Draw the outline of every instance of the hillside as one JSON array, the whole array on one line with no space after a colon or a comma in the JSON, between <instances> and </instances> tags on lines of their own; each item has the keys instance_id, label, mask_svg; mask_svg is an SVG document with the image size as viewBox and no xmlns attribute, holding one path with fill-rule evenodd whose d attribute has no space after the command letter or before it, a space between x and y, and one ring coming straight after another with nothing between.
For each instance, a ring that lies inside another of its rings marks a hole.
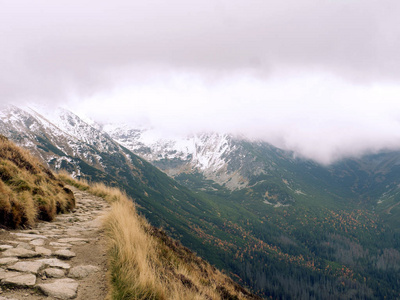
<instances>
[{"instance_id":1,"label":"hillside","mask_svg":"<svg viewBox=\"0 0 400 300\"><path fill-rule=\"evenodd\" d=\"M175 240L167 236L165 232L149 224L143 217L139 216L131 199L118 189L107 187L102 184L94 184L90 185L83 181L76 181L62 174L63 180L89 193L102 197L111 204L111 210L106 216L104 223L105 231L109 240L110 291L110 298L119 300L128 299L219 299L261 299L245 289Z\"/></svg>"},{"instance_id":2,"label":"hillside","mask_svg":"<svg viewBox=\"0 0 400 300\"><path fill-rule=\"evenodd\" d=\"M52 221L57 213L64 213L74 208L75 204L75 200L71 191L65 187L63 183L53 175L51 171L45 167L35 158L26 151L16 146L6 138L0 135L0 226L13 228L34 226L38 220Z\"/></svg>"},{"instance_id":3,"label":"hillside","mask_svg":"<svg viewBox=\"0 0 400 300\"><path fill-rule=\"evenodd\" d=\"M197 151L195 162L208 162L201 165L211 169L220 165L221 176L226 171L232 185L213 179L199 169L186 168L190 162L190 154L182 161L181 153L171 146L163 150L161 144L140 149L151 154L160 145L161 160L150 163L119 144L97 126L89 124L70 112L63 111L59 116L47 119L36 112L14 108L2 113L0 130L19 143L31 147L51 168L67 170L75 176L121 188L136 202L138 211L145 216L151 225L164 228L165 232L214 265L226 271L238 282L247 286L260 295L273 298L364 299L397 298L400 292L397 285L400 272L400 238L397 224L400 218L397 193L400 175L398 167L398 153L383 153L357 159L347 159L330 166L324 166L264 143L237 139L227 136L205 135L189 150ZM158 166L170 174L172 178L153 166ZM235 185L235 178L242 178L240 186ZM214 142L221 146L216 148Z\"/></svg>"},{"instance_id":4,"label":"hillside","mask_svg":"<svg viewBox=\"0 0 400 300\"><path fill-rule=\"evenodd\" d=\"M6 298L25 299L28 292L32 299L41 299L43 293L52 299L56 298L65 299L103 299L106 293L104 285L106 267L110 270L109 282L110 290L108 298L115 299L193 299L260 299L239 285L176 241L167 236L165 232L150 225L144 218L139 216L132 201L118 189L107 187L103 184L88 185L86 182L74 180L65 174L55 176L28 153L2 137L0 146L1 174L4 181L2 199L9 199L11 208L2 205L2 212L7 212L4 225L22 228L29 226L29 230L5 231L0 232L1 249L0 278L2 287L0 291ZM47 191L43 196L48 202L47 206L35 197L39 193L35 189ZM99 218L103 215L105 235L100 231ZM44 215L42 206L54 210L52 214ZM37 209L36 218L27 219L33 209ZM76 203L76 209L73 204L64 209L63 203ZM49 221L55 219L55 223L47 222L35 223L40 220ZM71 212L63 216L56 214L65 211ZM108 265L103 261L107 251ZM64 188L65 183L76 187ZM109 211L105 202L112 203ZM6 222L13 219L14 223Z\"/></svg>"}]
</instances>

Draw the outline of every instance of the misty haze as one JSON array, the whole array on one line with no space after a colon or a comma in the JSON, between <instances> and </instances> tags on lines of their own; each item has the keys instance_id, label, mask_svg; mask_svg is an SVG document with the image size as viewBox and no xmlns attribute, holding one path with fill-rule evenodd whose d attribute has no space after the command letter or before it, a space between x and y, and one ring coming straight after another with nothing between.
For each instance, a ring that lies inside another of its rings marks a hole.
<instances>
[{"instance_id":1,"label":"misty haze","mask_svg":"<svg viewBox=\"0 0 400 300\"><path fill-rule=\"evenodd\" d=\"M67 196L52 187L43 188L40 170L69 189L73 186L110 200L106 186L118 189L118 198L107 213L108 218L133 224L134 220L116 209L118 205L136 205L131 209L148 220L135 222L143 229L128 230L125 236L143 230L158 260L147 257L138 260L150 269L136 269L136 258L128 258L126 275L117 265L110 271L113 279L92 286L104 286L102 298L125 299L179 299L394 299L400 298L400 79L399 1L267 1L255 0L180 1L56 1L0 1L0 193L0 226L8 230L37 229L37 222L48 221L58 213L90 207L74 187ZM58 280L46 275L45 266L38 268L32 285L14 285L4 273L17 271L20 263L37 264L34 258L18 261L6 259L0 266L0 280L8 299L19 297L27 287L38 300L45 282L59 284ZM77 208L61 209L60 198L75 194ZM118 240L115 245L134 255L138 242ZM75 281L73 297L84 298L83 282ZM221 270L233 280L220 276L200 258ZM39 162L26 163L31 157L15 146L25 148ZM117 230L103 239L111 243L121 231ZM122 257L108 257L115 265ZM105 184L100 193L95 183ZM28 241L26 250L36 251ZM152 277L150 270L163 275ZM44 167L25 167L42 163ZM49 248L51 254L60 249ZM64 277L73 278L63 271Z\"/></svg>"}]
</instances>

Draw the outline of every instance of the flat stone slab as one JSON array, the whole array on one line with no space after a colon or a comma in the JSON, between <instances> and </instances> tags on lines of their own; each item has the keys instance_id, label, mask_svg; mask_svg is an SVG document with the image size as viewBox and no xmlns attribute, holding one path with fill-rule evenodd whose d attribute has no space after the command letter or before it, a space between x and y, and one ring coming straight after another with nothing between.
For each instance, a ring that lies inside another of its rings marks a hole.
<instances>
[{"instance_id":1,"label":"flat stone slab","mask_svg":"<svg viewBox=\"0 0 400 300\"><path fill-rule=\"evenodd\" d=\"M77 238L63 238L58 240L59 243L68 243L81 242L88 243L88 240L87 239Z\"/></svg>"},{"instance_id":2,"label":"flat stone slab","mask_svg":"<svg viewBox=\"0 0 400 300\"><path fill-rule=\"evenodd\" d=\"M54 247L58 247L71 248L71 245L67 243L66 243L50 242L49 245Z\"/></svg>"},{"instance_id":3,"label":"flat stone slab","mask_svg":"<svg viewBox=\"0 0 400 300\"><path fill-rule=\"evenodd\" d=\"M45 266L44 262L36 261L20 261L13 265L9 266L8 267L9 270L11 270L28 273L37 274L39 270Z\"/></svg>"},{"instance_id":4,"label":"flat stone slab","mask_svg":"<svg viewBox=\"0 0 400 300\"><path fill-rule=\"evenodd\" d=\"M37 252L37 253L42 255L43 256L50 256L52 255L52 251L49 249L42 247L39 246L35 247L35 252Z\"/></svg>"},{"instance_id":5,"label":"flat stone slab","mask_svg":"<svg viewBox=\"0 0 400 300\"><path fill-rule=\"evenodd\" d=\"M45 242L45 240L43 239L34 239L36 240L32 240L30 243L31 245L36 246L43 246Z\"/></svg>"},{"instance_id":6,"label":"flat stone slab","mask_svg":"<svg viewBox=\"0 0 400 300\"><path fill-rule=\"evenodd\" d=\"M6 279L7 278L17 276L22 274L18 272L7 271L3 269L0 269L0 280Z\"/></svg>"},{"instance_id":7,"label":"flat stone slab","mask_svg":"<svg viewBox=\"0 0 400 300\"><path fill-rule=\"evenodd\" d=\"M29 244L24 242L20 242L16 247L17 248L23 248L28 250L32 250L34 248Z\"/></svg>"},{"instance_id":8,"label":"flat stone slab","mask_svg":"<svg viewBox=\"0 0 400 300\"><path fill-rule=\"evenodd\" d=\"M10 257L29 258L40 256L40 254L39 254L34 251L25 249L26 248L13 248L7 250L2 253L3 256Z\"/></svg>"},{"instance_id":9,"label":"flat stone slab","mask_svg":"<svg viewBox=\"0 0 400 300\"><path fill-rule=\"evenodd\" d=\"M2 279L1 283L4 285L12 285L18 287L32 287L35 285L36 281L36 276L32 274L24 274L18 273L19 275L14 276L3 279Z\"/></svg>"},{"instance_id":10,"label":"flat stone slab","mask_svg":"<svg viewBox=\"0 0 400 300\"><path fill-rule=\"evenodd\" d=\"M65 276L65 271L61 269L55 268L48 268L43 271L43 272L46 277L51 278L61 278Z\"/></svg>"},{"instance_id":11,"label":"flat stone slab","mask_svg":"<svg viewBox=\"0 0 400 300\"><path fill-rule=\"evenodd\" d=\"M68 277L80 279L88 276L92 273L100 271L100 270L98 267L90 265L82 265L80 266L74 267L70 269L70 271L68 275Z\"/></svg>"},{"instance_id":12,"label":"flat stone slab","mask_svg":"<svg viewBox=\"0 0 400 300\"><path fill-rule=\"evenodd\" d=\"M0 261L0 265L5 265L12 264L18 262L18 259L15 257L4 257L6 258L1 258Z\"/></svg>"},{"instance_id":13,"label":"flat stone slab","mask_svg":"<svg viewBox=\"0 0 400 300\"><path fill-rule=\"evenodd\" d=\"M58 250L54 252L54 255L61 259L70 259L76 256L77 255L73 252L69 250Z\"/></svg>"},{"instance_id":14,"label":"flat stone slab","mask_svg":"<svg viewBox=\"0 0 400 300\"><path fill-rule=\"evenodd\" d=\"M16 245L22 242L13 240L8 240L4 242L7 242L5 243L12 244Z\"/></svg>"},{"instance_id":15,"label":"flat stone slab","mask_svg":"<svg viewBox=\"0 0 400 300\"><path fill-rule=\"evenodd\" d=\"M0 245L0 251L4 251L12 248L14 247L10 245Z\"/></svg>"},{"instance_id":16,"label":"flat stone slab","mask_svg":"<svg viewBox=\"0 0 400 300\"><path fill-rule=\"evenodd\" d=\"M70 269L70 265L69 264L62 261L58 259L54 258L50 259L41 259L37 261L43 262L46 266L51 267L59 268L64 269Z\"/></svg>"},{"instance_id":17,"label":"flat stone slab","mask_svg":"<svg viewBox=\"0 0 400 300\"><path fill-rule=\"evenodd\" d=\"M89 242L83 241L77 241L75 242L69 242L73 245L84 245L88 243Z\"/></svg>"},{"instance_id":18,"label":"flat stone slab","mask_svg":"<svg viewBox=\"0 0 400 300\"><path fill-rule=\"evenodd\" d=\"M47 237L43 235L34 234L24 233L11 233L12 235L16 235L18 237L34 240L32 239L47 239Z\"/></svg>"},{"instance_id":19,"label":"flat stone slab","mask_svg":"<svg viewBox=\"0 0 400 300\"><path fill-rule=\"evenodd\" d=\"M61 299L71 299L76 297L77 295L78 284L75 280L67 278L63 278L65 279L58 279L51 283L40 284L36 286L45 294L45 295Z\"/></svg>"}]
</instances>

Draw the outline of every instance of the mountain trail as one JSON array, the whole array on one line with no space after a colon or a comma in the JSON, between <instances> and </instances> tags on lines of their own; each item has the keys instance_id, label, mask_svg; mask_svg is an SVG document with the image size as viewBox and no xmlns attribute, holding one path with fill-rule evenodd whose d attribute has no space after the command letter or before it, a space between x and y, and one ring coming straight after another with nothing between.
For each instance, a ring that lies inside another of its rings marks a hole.
<instances>
[{"instance_id":1,"label":"mountain trail","mask_svg":"<svg viewBox=\"0 0 400 300\"><path fill-rule=\"evenodd\" d=\"M0 300L39 299L104 299L107 294L107 259L106 255L107 247L104 233L101 228L102 218L110 208L109 204L103 199L69 186L76 196L76 207L71 213L57 216L53 222L41 222L35 229L25 230L0 230Z\"/></svg>"}]
</instances>

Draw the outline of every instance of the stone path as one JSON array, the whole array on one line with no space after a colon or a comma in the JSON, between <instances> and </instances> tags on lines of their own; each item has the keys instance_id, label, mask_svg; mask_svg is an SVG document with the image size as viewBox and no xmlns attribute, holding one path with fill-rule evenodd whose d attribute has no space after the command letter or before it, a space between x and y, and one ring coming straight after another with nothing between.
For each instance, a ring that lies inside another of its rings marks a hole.
<instances>
[{"instance_id":1,"label":"stone path","mask_svg":"<svg viewBox=\"0 0 400 300\"><path fill-rule=\"evenodd\" d=\"M101 217L110 207L103 199L78 190L72 187L68 187L74 192L77 204L72 213L58 216L53 222L42 222L33 230L27 230L9 231L1 230L0 235L0 300L35 299L104 299L107 293L106 284L107 263L106 258L106 242L101 229Z\"/></svg>"}]
</instances>

